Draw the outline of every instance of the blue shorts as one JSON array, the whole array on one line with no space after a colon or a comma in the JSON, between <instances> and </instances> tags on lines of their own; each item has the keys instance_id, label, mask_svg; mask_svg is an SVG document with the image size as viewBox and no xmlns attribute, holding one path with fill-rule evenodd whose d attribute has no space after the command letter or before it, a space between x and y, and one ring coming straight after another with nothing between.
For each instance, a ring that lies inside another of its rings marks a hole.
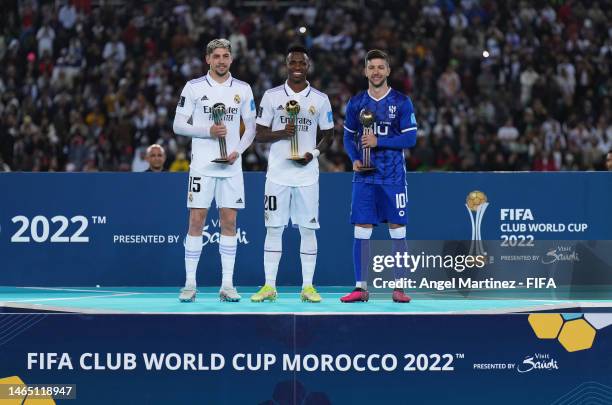
<instances>
[{"instance_id":1,"label":"blue shorts","mask_svg":"<svg viewBox=\"0 0 612 405\"><path fill-rule=\"evenodd\" d=\"M351 209L351 223L356 224L370 224L389 223L403 225L407 225L407 190L405 185L386 185L358 182L354 182L353 187Z\"/></svg>"}]
</instances>

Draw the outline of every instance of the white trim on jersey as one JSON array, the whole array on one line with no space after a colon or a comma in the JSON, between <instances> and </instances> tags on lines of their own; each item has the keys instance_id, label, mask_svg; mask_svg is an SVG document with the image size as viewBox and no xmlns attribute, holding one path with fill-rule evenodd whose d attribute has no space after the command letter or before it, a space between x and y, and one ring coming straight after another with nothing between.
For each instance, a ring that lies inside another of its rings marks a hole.
<instances>
[{"instance_id":1,"label":"white trim on jersey","mask_svg":"<svg viewBox=\"0 0 612 405\"><path fill-rule=\"evenodd\" d=\"M391 87L389 87L387 92L384 95L379 98L378 99L374 97L370 94L369 89L367 91L368 96L374 100L374 101L379 102L383 99L390 93L391 89Z\"/></svg>"},{"instance_id":2,"label":"white trim on jersey","mask_svg":"<svg viewBox=\"0 0 612 405\"><path fill-rule=\"evenodd\" d=\"M417 127L409 127L411 128L402 129L401 132L402 133L403 133L410 131L414 131L412 130L416 131L417 129Z\"/></svg>"}]
</instances>

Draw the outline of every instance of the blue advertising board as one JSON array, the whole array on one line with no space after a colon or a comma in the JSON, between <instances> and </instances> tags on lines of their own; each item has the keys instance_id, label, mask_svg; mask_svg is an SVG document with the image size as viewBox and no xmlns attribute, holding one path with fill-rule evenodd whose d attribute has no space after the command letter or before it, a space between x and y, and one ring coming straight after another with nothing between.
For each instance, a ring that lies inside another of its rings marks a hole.
<instances>
[{"instance_id":1,"label":"blue advertising board","mask_svg":"<svg viewBox=\"0 0 612 405\"><path fill-rule=\"evenodd\" d=\"M0 180L0 285L81 286L89 285L128 286L180 285L184 282L183 239L187 229L188 212L186 206L187 173L2 173ZM612 240L612 173L408 173L408 238L414 240L557 240ZM317 233L319 250L315 280L318 285L347 285L353 283L352 254L353 227L349 222L351 187L351 173L323 173L320 180L320 229ZM265 234L263 207L264 173L245 173L246 207L238 215L239 241L235 277L236 285L261 285L263 281L263 245ZM220 281L220 265L218 252L219 224L217 210L212 208L204 228L204 247L198 270L199 284L218 285ZM299 254L299 232L289 227L284 234L283 254L278 279L280 285L298 285L301 281ZM374 238L388 239L386 226L375 229Z\"/></svg>"},{"instance_id":2,"label":"blue advertising board","mask_svg":"<svg viewBox=\"0 0 612 405\"><path fill-rule=\"evenodd\" d=\"M610 328L598 330L591 348L571 352L555 339L537 339L527 315L366 315L354 316L140 315L14 314L0 314L0 324L4 325L0 342L0 384L19 378L24 384L71 385L76 391L76 401L57 399L57 404L145 404L195 403L204 404L260 404L291 405L424 403L523 404L609 403L612 394L612 363L609 356L612 339ZM570 343L580 343L581 335L577 334ZM580 319L565 322L564 329L573 322L585 322Z\"/></svg>"}]
</instances>

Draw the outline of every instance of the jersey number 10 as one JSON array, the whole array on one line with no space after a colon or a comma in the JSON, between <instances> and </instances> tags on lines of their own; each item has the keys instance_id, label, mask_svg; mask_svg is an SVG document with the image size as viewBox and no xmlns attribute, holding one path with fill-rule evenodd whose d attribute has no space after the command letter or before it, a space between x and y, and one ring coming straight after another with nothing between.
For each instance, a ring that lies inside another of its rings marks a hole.
<instances>
[{"instance_id":1,"label":"jersey number 10","mask_svg":"<svg viewBox=\"0 0 612 405\"><path fill-rule=\"evenodd\" d=\"M396 208L401 209L405 208L406 206L406 194L404 193L400 193L396 194Z\"/></svg>"}]
</instances>

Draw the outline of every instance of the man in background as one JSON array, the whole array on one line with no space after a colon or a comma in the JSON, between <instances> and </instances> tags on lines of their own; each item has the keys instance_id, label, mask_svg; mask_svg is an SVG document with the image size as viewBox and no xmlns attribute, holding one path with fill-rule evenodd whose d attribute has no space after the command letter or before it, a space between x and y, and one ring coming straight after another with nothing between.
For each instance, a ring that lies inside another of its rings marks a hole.
<instances>
[{"instance_id":1,"label":"man in background","mask_svg":"<svg viewBox=\"0 0 612 405\"><path fill-rule=\"evenodd\" d=\"M166 159L166 155L164 149L158 144L153 144L148 147L146 153L146 159L149 164L149 168L144 172L160 172L164 171L164 166Z\"/></svg>"}]
</instances>

